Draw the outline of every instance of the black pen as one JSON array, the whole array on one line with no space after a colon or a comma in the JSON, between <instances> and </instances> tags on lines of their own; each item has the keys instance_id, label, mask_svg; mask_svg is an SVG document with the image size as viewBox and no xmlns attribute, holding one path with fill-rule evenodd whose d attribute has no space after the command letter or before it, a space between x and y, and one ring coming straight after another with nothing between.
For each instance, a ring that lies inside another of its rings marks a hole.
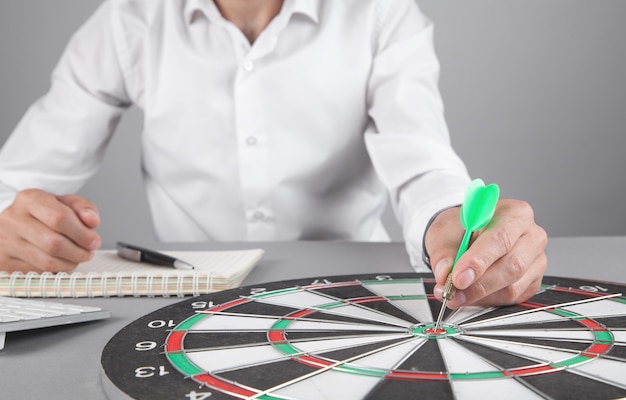
<instances>
[{"instance_id":1,"label":"black pen","mask_svg":"<svg viewBox=\"0 0 626 400\"><path fill-rule=\"evenodd\" d=\"M178 269L191 270L195 269L194 266L184 261L162 253L137 246L121 242L117 242L117 254L121 257L133 261L142 262L164 266L170 267Z\"/></svg>"}]
</instances>

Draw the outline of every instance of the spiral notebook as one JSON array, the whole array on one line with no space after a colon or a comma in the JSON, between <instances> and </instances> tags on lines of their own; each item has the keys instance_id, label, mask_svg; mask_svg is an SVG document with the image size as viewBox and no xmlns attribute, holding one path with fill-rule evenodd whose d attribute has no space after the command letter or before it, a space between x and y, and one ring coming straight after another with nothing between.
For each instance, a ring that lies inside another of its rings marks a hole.
<instances>
[{"instance_id":1,"label":"spiral notebook","mask_svg":"<svg viewBox=\"0 0 626 400\"><path fill-rule=\"evenodd\" d=\"M130 261L118 257L115 250L101 250L96 252L93 259L79 265L72 273L14 273L0 272L0 296L25 297L71 297L150 296L172 296L199 295L237 287L254 267L265 252L261 249L231 251L162 251L164 253L188 262L195 266L194 271L181 270Z\"/></svg>"}]
</instances>

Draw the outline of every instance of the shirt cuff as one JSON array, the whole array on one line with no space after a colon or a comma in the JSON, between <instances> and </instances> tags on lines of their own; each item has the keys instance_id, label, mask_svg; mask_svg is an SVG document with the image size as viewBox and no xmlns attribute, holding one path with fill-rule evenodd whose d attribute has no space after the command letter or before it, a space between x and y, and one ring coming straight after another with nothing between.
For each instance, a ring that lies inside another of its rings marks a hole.
<instances>
[{"instance_id":1,"label":"shirt cuff","mask_svg":"<svg viewBox=\"0 0 626 400\"><path fill-rule=\"evenodd\" d=\"M406 249L412 266L416 272L432 272L429 261L425 252L424 242L425 234L430 225L439 214L448 209L458 206L462 200L457 194L451 194L423 208L418 212L415 213L403 230Z\"/></svg>"},{"instance_id":2,"label":"shirt cuff","mask_svg":"<svg viewBox=\"0 0 626 400\"><path fill-rule=\"evenodd\" d=\"M17 195L17 191L0 181L0 212L3 212L7 208L14 202Z\"/></svg>"},{"instance_id":3,"label":"shirt cuff","mask_svg":"<svg viewBox=\"0 0 626 400\"><path fill-rule=\"evenodd\" d=\"M426 248L425 241L425 237L428 230L432 224L435 219L442 213L452 208L459 207L462 205L457 203L457 205L446 207L436 212L430 219L427 224L422 236L422 260L425 265L432 271L432 266L430 261L430 257Z\"/></svg>"}]
</instances>

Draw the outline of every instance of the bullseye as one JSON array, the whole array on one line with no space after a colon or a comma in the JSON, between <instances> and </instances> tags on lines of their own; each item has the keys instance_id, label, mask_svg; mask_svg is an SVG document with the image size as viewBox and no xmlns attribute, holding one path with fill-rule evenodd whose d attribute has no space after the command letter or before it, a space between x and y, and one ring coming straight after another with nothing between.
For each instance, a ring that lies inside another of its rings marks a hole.
<instances>
[{"instance_id":1,"label":"bullseye","mask_svg":"<svg viewBox=\"0 0 626 400\"><path fill-rule=\"evenodd\" d=\"M435 322L427 323L419 324L415 325L410 328L410 332L417 337L422 337L428 339L443 339L453 337L458 335L461 333L461 329L457 325L448 323L441 323L437 329L435 329Z\"/></svg>"}]
</instances>

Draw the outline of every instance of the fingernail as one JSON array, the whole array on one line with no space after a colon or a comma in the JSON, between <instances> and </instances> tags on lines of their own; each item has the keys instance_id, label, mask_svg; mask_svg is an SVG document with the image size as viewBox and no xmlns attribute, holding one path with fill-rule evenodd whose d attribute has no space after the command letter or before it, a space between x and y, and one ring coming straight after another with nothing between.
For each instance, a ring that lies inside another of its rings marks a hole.
<instances>
[{"instance_id":1,"label":"fingernail","mask_svg":"<svg viewBox=\"0 0 626 400\"><path fill-rule=\"evenodd\" d=\"M474 282L475 278L475 273L472 269L468 269L459 274L459 275L456 280L456 284L457 288L462 290L467 288L468 287Z\"/></svg>"},{"instance_id":2,"label":"fingernail","mask_svg":"<svg viewBox=\"0 0 626 400\"><path fill-rule=\"evenodd\" d=\"M97 250L100 246L100 240L94 240L89 244L88 249L92 251Z\"/></svg>"},{"instance_id":3,"label":"fingernail","mask_svg":"<svg viewBox=\"0 0 626 400\"><path fill-rule=\"evenodd\" d=\"M444 275L446 274L449 269L451 265L451 261L445 258L441 260L435 265L433 272L436 277L437 281L438 280Z\"/></svg>"},{"instance_id":4,"label":"fingernail","mask_svg":"<svg viewBox=\"0 0 626 400\"><path fill-rule=\"evenodd\" d=\"M433 296L434 294L435 298L441 301L443 300L443 287L439 285L436 285L433 291Z\"/></svg>"},{"instance_id":5,"label":"fingernail","mask_svg":"<svg viewBox=\"0 0 626 400\"><path fill-rule=\"evenodd\" d=\"M83 223L87 226L91 228L96 228L100 223L100 217L97 211L93 209L89 208L85 208L81 210L80 217Z\"/></svg>"},{"instance_id":6,"label":"fingernail","mask_svg":"<svg viewBox=\"0 0 626 400\"><path fill-rule=\"evenodd\" d=\"M97 218L99 218L99 214L94 210L89 208L85 208L84 210L83 208L83 212L89 215L93 216Z\"/></svg>"}]
</instances>

